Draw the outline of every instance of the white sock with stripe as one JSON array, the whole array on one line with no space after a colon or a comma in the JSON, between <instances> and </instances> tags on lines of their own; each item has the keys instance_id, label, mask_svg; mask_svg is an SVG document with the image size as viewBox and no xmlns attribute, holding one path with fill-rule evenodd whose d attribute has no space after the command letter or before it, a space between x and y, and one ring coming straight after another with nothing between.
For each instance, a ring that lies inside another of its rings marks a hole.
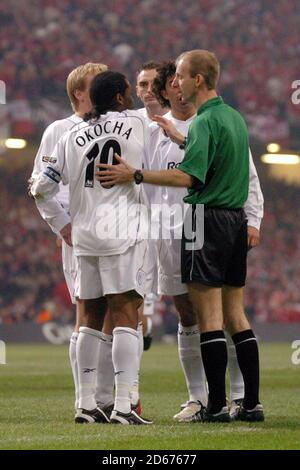
<instances>
[{"instance_id":1,"label":"white sock with stripe","mask_svg":"<svg viewBox=\"0 0 300 470\"><path fill-rule=\"evenodd\" d=\"M200 401L205 407L207 403L207 394L206 378L201 354L200 339L200 335L198 325L194 325L189 327L184 327L179 322L178 329L178 351L181 364L184 373L189 396L189 401Z\"/></svg>"},{"instance_id":2,"label":"white sock with stripe","mask_svg":"<svg viewBox=\"0 0 300 470\"><path fill-rule=\"evenodd\" d=\"M74 406L76 410L77 409L79 405L79 390L78 371L78 367L76 353L76 345L79 333L75 332L73 332L70 339L69 350L69 358L72 372L75 389L75 402Z\"/></svg>"},{"instance_id":3,"label":"white sock with stripe","mask_svg":"<svg viewBox=\"0 0 300 470\"><path fill-rule=\"evenodd\" d=\"M122 327L116 327L113 331L113 339L112 356L115 373L115 402L114 409L124 413L129 413L131 410L130 394L133 383L137 376L138 368L138 332L132 328Z\"/></svg>"},{"instance_id":4,"label":"white sock with stripe","mask_svg":"<svg viewBox=\"0 0 300 470\"><path fill-rule=\"evenodd\" d=\"M79 389L79 408L91 410L97 407L95 397L97 368L99 353L99 349L100 345L99 341L100 337L100 331L85 327L80 327L76 347L76 352L78 367Z\"/></svg>"},{"instance_id":5,"label":"white sock with stripe","mask_svg":"<svg viewBox=\"0 0 300 470\"><path fill-rule=\"evenodd\" d=\"M98 405L102 407L114 402L114 398L113 394L114 390L114 369L112 359L112 346L113 336L100 332L100 338L99 355L97 367L96 389L95 398Z\"/></svg>"}]
</instances>

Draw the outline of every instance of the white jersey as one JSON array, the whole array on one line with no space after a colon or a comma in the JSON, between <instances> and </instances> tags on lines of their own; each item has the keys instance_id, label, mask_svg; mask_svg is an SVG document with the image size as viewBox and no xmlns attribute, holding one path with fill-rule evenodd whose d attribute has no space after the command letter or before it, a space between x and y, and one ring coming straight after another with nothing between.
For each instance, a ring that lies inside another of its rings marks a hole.
<instances>
[{"instance_id":1,"label":"white jersey","mask_svg":"<svg viewBox=\"0 0 300 470\"><path fill-rule=\"evenodd\" d=\"M153 122L151 118L148 115L146 108L144 107L145 108L141 108L136 111L145 119L145 120L148 125L149 125Z\"/></svg>"},{"instance_id":2,"label":"white jersey","mask_svg":"<svg viewBox=\"0 0 300 470\"><path fill-rule=\"evenodd\" d=\"M36 178L32 187L32 193L35 197L52 198L58 191L60 181L69 185L70 199L70 213L72 225L72 240L76 256L106 256L124 253L127 249L141 239L146 238L144 230L148 228L148 215L144 210L140 210L139 203L146 203L141 186L131 183L113 186L109 188L105 187L95 179L96 163L114 163L113 154L116 152L134 168L141 169L143 159L149 145L149 129L144 119L135 111L127 111L121 112L109 112L95 121L87 123L83 122L64 135L57 144L51 156L51 160L45 171Z\"/></svg>"},{"instance_id":3,"label":"white jersey","mask_svg":"<svg viewBox=\"0 0 300 470\"><path fill-rule=\"evenodd\" d=\"M44 133L37 153L35 158L33 170L31 176L33 180L37 177L40 172L45 170L47 166L51 163L50 157L59 139L69 130L82 121L82 119L74 114L66 118L55 121L47 127ZM52 202L48 201L46 205L42 199L37 200L37 207L42 217L50 226L53 231L57 234L69 221L69 217L65 215L69 208L69 190L68 185L60 184L57 194L53 197Z\"/></svg>"}]
</instances>

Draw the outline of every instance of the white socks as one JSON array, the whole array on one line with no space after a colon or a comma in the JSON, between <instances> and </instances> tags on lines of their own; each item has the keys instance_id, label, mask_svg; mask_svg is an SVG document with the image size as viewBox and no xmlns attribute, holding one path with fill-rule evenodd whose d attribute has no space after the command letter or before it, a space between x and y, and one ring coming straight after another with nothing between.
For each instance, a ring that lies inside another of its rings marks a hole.
<instances>
[{"instance_id":1,"label":"white socks","mask_svg":"<svg viewBox=\"0 0 300 470\"><path fill-rule=\"evenodd\" d=\"M100 343L98 363L97 368L96 391L95 398L97 403L101 408L114 402L113 392L114 390L114 369L112 359L112 344L113 336L100 332Z\"/></svg>"},{"instance_id":2,"label":"white socks","mask_svg":"<svg viewBox=\"0 0 300 470\"><path fill-rule=\"evenodd\" d=\"M237 360L236 349L231 337L226 331L225 334L227 342L228 358L228 366L230 381L230 402L238 399L244 398L244 382L242 374Z\"/></svg>"},{"instance_id":3,"label":"white socks","mask_svg":"<svg viewBox=\"0 0 300 470\"><path fill-rule=\"evenodd\" d=\"M99 341L100 337L100 331L85 327L80 327L76 347L76 354L78 367L79 389L79 401L78 408L81 408L89 410L95 409L97 405L95 400L96 382L97 371L100 343Z\"/></svg>"},{"instance_id":4,"label":"white socks","mask_svg":"<svg viewBox=\"0 0 300 470\"><path fill-rule=\"evenodd\" d=\"M143 328L143 324L139 322L137 330L138 336L138 368L137 375L133 383L130 394L131 399L131 403L132 405L136 405L138 403L139 399L139 377L141 361L144 347Z\"/></svg>"},{"instance_id":5,"label":"white socks","mask_svg":"<svg viewBox=\"0 0 300 470\"><path fill-rule=\"evenodd\" d=\"M125 327L116 327L113 331L113 337L112 356L115 373L115 386L116 388L114 409L124 413L130 413L131 409L130 393L131 391L132 385L137 376L138 370L138 332L133 329Z\"/></svg>"},{"instance_id":6,"label":"white socks","mask_svg":"<svg viewBox=\"0 0 300 470\"><path fill-rule=\"evenodd\" d=\"M196 325L189 327L184 327L179 322L178 329L178 347L179 357L185 377L189 395L189 401L200 401L205 406L207 405L208 393L207 394L206 378L201 354L200 343L200 335L198 325Z\"/></svg>"},{"instance_id":7,"label":"white socks","mask_svg":"<svg viewBox=\"0 0 300 470\"><path fill-rule=\"evenodd\" d=\"M79 333L75 332L73 332L70 339L69 352L69 356L71 367L73 378L75 389L75 406L74 404L75 409L77 409L79 404L79 391L78 372L78 368L76 354L76 345Z\"/></svg>"}]
</instances>

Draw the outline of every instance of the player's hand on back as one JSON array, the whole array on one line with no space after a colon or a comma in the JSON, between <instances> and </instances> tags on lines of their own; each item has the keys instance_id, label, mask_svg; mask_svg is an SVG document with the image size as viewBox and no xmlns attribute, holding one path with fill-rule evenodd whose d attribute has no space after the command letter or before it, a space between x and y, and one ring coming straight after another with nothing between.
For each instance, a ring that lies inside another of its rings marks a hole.
<instances>
[{"instance_id":1,"label":"player's hand on back","mask_svg":"<svg viewBox=\"0 0 300 470\"><path fill-rule=\"evenodd\" d=\"M72 246L72 227L70 223L69 223L63 227L60 232L60 233L64 240L67 244L67 245Z\"/></svg>"}]
</instances>

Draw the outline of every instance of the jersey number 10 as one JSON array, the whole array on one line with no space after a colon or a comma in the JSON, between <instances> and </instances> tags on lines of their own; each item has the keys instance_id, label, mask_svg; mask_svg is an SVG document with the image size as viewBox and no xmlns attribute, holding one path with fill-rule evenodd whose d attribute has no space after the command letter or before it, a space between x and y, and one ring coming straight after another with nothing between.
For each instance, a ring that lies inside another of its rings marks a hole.
<instances>
[{"instance_id":1,"label":"jersey number 10","mask_svg":"<svg viewBox=\"0 0 300 470\"><path fill-rule=\"evenodd\" d=\"M89 161L86 170L85 178L85 182L84 186L88 188L94 188L95 166L95 159L100 155L99 163L108 164L108 161L111 150L113 154L112 163L113 165L118 164L118 162L113 155L116 153L121 157L121 148L119 142L115 140L111 139L105 143L100 152L98 142L92 148L86 155L86 157ZM100 183L104 189L109 189L115 185L106 186Z\"/></svg>"}]
</instances>

